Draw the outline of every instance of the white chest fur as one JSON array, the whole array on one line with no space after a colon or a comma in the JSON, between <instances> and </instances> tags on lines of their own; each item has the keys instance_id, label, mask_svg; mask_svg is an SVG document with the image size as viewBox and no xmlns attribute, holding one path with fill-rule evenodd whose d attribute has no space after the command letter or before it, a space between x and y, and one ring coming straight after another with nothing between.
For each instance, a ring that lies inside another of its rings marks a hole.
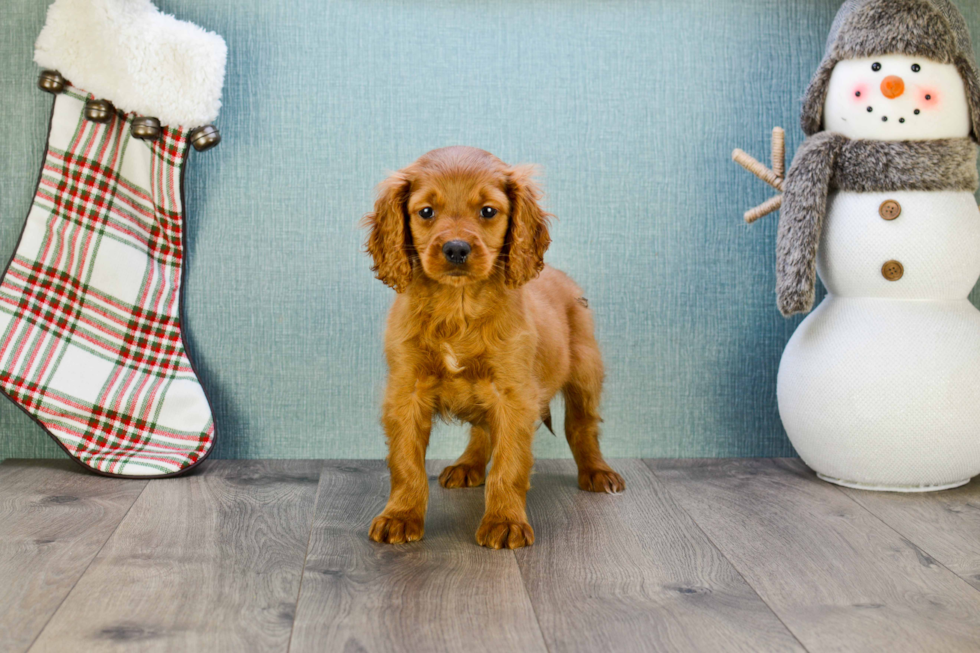
<instances>
[{"instance_id":1,"label":"white chest fur","mask_svg":"<svg viewBox=\"0 0 980 653\"><path fill-rule=\"evenodd\" d=\"M830 293L839 297L863 297L948 300L966 298L980 276L980 212L972 192L942 192L834 193L828 199L828 207L818 253L818 273ZM883 273L882 266L891 261L899 262L903 271L899 279L890 279Z\"/></svg>"}]
</instances>

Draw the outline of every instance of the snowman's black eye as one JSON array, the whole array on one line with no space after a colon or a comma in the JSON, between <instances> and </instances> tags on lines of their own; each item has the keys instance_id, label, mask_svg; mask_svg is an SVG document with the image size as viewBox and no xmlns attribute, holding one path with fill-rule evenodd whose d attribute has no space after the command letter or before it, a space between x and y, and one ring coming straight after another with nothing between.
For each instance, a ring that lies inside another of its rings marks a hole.
<instances>
[{"instance_id":1,"label":"snowman's black eye","mask_svg":"<svg viewBox=\"0 0 980 653\"><path fill-rule=\"evenodd\" d=\"M913 64L911 68L911 70L915 73L917 73L921 71L921 66L918 64Z\"/></svg>"},{"instance_id":2,"label":"snowman's black eye","mask_svg":"<svg viewBox=\"0 0 980 653\"><path fill-rule=\"evenodd\" d=\"M882 69L882 65L878 62L876 62L872 64L872 69L874 72L878 72Z\"/></svg>"},{"instance_id":3,"label":"snowman's black eye","mask_svg":"<svg viewBox=\"0 0 980 653\"><path fill-rule=\"evenodd\" d=\"M431 207L426 207L421 209L418 213L420 217L426 220L433 218L434 212Z\"/></svg>"},{"instance_id":4,"label":"snowman's black eye","mask_svg":"<svg viewBox=\"0 0 980 653\"><path fill-rule=\"evenodd\" d=\"M481 209L481 217L488 219L492 218L499 212L494 207L486 206Z\"/></svg>"}]
</instances>

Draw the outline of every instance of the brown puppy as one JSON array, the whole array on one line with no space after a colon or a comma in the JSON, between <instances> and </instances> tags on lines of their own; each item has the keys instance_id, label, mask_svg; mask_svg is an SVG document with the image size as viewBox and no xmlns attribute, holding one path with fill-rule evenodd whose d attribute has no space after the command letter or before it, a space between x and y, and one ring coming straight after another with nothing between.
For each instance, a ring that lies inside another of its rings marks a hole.
<instances>
[{"instance_id":1,"label":"brown puppy","mask_svg":"<svg viewBox=\"0 0 980 653\"><path fill-rule=\"evenodd\" d=\"M440 474L439 483L448 489L485 484L486 511L475 537L482 546L516 548L532 544L535 537L525 515L525 497L530 485L533 436L541 419L550 424L549 402L561 390L566 402L565 433L578 467L578 482L583 491L622 492L625 481L604 461L599 448L599 403L604 373L590 312L579 288L564 273L544 266L543 256L550 243L547 214L541 208L531 166L510 167L486 151L465 147L450 147L431 151L381 184L374 211L364 217L370 232L367 244L378 278L399 292L388 318L385 346L389 374L382 419L388 440L392 490L386 508L371 523L370 539L395 544L422 538L428 497L428 482L424 461L434 415L471 423L470 442L462 456Z\"/></svg>"}]
</instances>

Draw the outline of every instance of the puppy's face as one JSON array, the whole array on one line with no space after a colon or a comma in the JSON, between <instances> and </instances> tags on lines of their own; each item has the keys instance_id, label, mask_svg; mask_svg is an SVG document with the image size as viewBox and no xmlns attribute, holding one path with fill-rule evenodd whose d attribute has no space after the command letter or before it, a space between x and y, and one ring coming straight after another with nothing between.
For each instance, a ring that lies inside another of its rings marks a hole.
<instances>
[{"instance_id":1,"label":"puppy's face","mask_svg":"<svg viewBox=\"0 0 980 653\"><path fill-rule=\"evenodd\" d=\"M416 173L406 207L409 223L411 239L425 275L438 282L457 286L486 279L493 273L505 244L511 213L511 204L507 193L508 177L502 166L493 166L488 163L480 166L422 167Z\"/></svg>"},{"instance_id":2,"label":"puppy's face","mask_svg":"<svg viewBox=\"0 0 980 653\"><path fill-rule=\"evenodd\" d=\"M518 287L535 276L543 268L543 255L550 242L547 226L549 216L537 204L540 194L532 179L533 168L526 166L511 167L485 151L467 147L450 147L431 151L381 184L374 212L364 217L371 230L367 246L375 261L374 269L380 279L400 292L404 291L418 272L442 284L458 286L499 277L510 287Z\"/></svg>"}]
</instances>

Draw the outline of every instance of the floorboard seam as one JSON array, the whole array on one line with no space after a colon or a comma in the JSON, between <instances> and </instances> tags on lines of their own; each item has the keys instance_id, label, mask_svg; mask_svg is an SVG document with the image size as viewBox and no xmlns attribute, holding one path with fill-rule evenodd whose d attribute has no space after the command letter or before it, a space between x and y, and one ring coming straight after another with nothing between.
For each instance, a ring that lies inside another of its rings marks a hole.
<instances>
[{"instance_id":1,"label":"floorboard seam","mask_svg":"<svg viewBox=\"0 0 980 653\"><path fill-rule=\"evenodd\" d=\"M37 640L60 610L63 604L74 590L80 580L84 577L94 561L98 558L105 546L121 525L125 520L132 508L139 500L151 481L146 480L143 487L109 534L85 568L59 602L58 605L24 651L29 653L35 644Z\"/></svg>"},{"instance_id":2,"label":"floorboard seam","mask_svg":"<svg viewBox=\"0 0 980 653\"><path fill-rule=\"evenodd\" d=\"M551 648L542 628L536 607L533 599L530 594L525 576L519 562L515 550L510 551L522 582L522 588L523 588L534 617L535 623L538 627L541 640L544 645L546 651L551 652Z\"/></svg>"},{"instance_id":3,"label":"floorboard seam","mask_svg":"<svg viewBox=\"0 0 980 653\"><path fill-rule=\"evenodd\" d=\"M833 485L834 489L844 496L900 537L928 555L936 564L948 572L975 591L980 591L980 588L976 587L956 572L948 567L924 547L917 542L913 541L911 537L898 530L869 508L847 493L841 488L835 485L827 483Z\"/></svg>"},{"instance_id":4,"label":"floorboard seam","mask_svg":"<svg viewBox=\"0 0 980 653\"><path fill-rule=\"evenodd\" d=\"M323 478L323 469L327 462L322 460L319 469L318 482L310 523L310 527L308 535L307 545L304 552L304 557L296 599L290 633L287 643L286 652L287 653L291 650L292 639L295 628L302 591L303 582L312 538L312 534L316 523L317 509L320 492L320 488Z\"/></svg>"},{"instance_id":5,"label":"floorboard seam","mask_svg":"<svg viewBox=\"0 0 980 653\"><path fill-rule=\"evenodd\" d=\"M648 459L641 459L644 465L655 478L657 478L663 488L669 495L680 511L689 517L694 525L705 537L714 549L727 561L742 580L768 609L771 613L794 639L804 651L810 652L809 648L803 643L792 629L784 622L782 618L747 579L736 564L725 553L702 527L695 517L677 500L673 490L669 486L648 463Z\"/></svg>"},{"instance_id":6,"label":"floorboard seam","mask_svg":"<svg viewBox=\"0 0 980 653\"><path fill-rule=\"evenodd\" d=\"M980 591L980 589L974 586L959 574L948 567L924 547L917 542L913 541L911 537L903 533L894 527L871 509L843 490L844 489L838 485L819 480L814 476L811 477L807 476L809 482L816 482L828 485L852 502L862 510L900 537L903 540L908 542L929 556L937 565L951 574L975 591ZM802 461L798 462L807 470L809 470Z\"/></svg>"}]
</instances>

